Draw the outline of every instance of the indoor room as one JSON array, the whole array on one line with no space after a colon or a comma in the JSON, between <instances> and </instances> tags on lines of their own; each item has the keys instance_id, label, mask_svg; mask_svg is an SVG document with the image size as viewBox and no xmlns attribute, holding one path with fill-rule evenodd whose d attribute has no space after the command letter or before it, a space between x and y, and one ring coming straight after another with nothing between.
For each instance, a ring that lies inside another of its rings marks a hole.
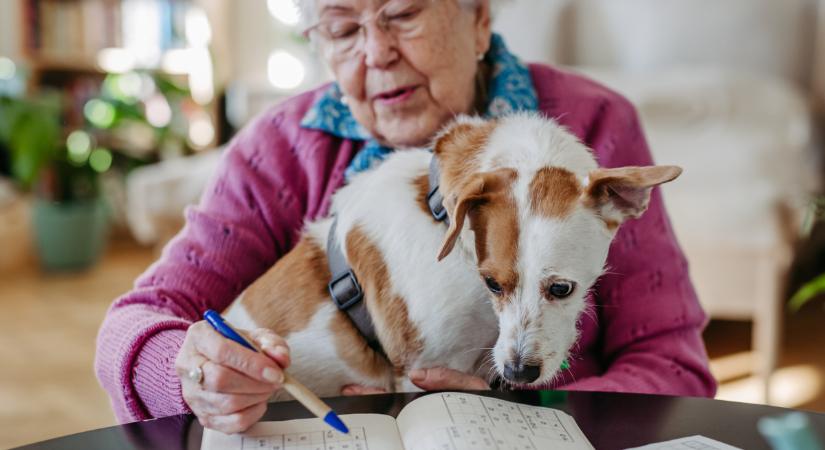
<instances>
[{"instance_id":1,"label":"indoor room","mask_svg":"<svg viewBox=\"0 0 825 450\"><path fill-rule=\"evenodd\" d=\"M232 448L222 437L279 420L313 417L286 385L300 379L311 398L344 414L373 412L395 416L412 398L391 391L481 391L505 401L563 410L590 448L625 448L699 435L738 448L825 448L825 23L824 0L4 0L0 2L0 306L0 447ZM273 366L291 397L290 410L262 400L243 400L242 416L213 413L219 402L208 390L249 370L259 360ZM201 320L207 309L215 309L264 355L223 366L219 335ZM731 423L729 430L681 422L681 414L701 415ZM631 421L648 421L614 441L607 436ZM820 447L780 447L793 433ZM340 285L352 282L359 295L340 301ZM304 288L318 294L272 305ZM409 371L449 365L449 371L426 370L419 383ZM343 373L371 374L343 380Z\"/></svg>"}]
</instances>

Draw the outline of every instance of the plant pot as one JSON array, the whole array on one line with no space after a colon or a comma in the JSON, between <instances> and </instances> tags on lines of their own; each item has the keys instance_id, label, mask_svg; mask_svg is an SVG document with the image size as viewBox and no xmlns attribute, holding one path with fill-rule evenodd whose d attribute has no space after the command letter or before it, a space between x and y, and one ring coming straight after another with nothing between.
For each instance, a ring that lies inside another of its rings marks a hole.
<instances>
[{"instance_id":1,"label":"plant pot","mask_svg":"<svg viewBox=\"0 0 825 450\"><path fill-rule=\"evenodd\" d=\"M41 199L35 199L33 207L33 224L35 232L35 241L42 266L47 270L56 271L85 269L97 262L105 246L108 236L109 223L107 205L101 197L95 199L66 202L53 202Z\"/></svg>"}]
</instances>

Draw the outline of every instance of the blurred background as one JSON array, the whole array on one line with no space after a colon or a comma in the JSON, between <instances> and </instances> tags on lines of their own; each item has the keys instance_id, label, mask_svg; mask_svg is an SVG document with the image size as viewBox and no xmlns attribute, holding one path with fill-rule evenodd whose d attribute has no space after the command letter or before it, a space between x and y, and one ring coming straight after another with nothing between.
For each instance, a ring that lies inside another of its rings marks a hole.
<instances>
[{"instance_id":1,"label":"blurred background","mask_svg":"<svg viewBox=\"0 0 825 450\"><path fill-rule=\"evenodd\" d=\"M92 369L95 335L106 309L158 255L164 243L182 226L184 206L196 202L224 144L255 114L286 97L324 82L329 76L299 31L297 10L291 0L0 0L0 307L0 448L115 424L107 397L97 384ZM494 26L522 59L554 64L586 74L623 93L636 104L657 163L682 165L685 175L664 188L665 199L677 234L690 262L692 277L711 321L704 335L723 399L771 404L825 412L825 275L825 198L822 193L825 86L825 0L512 0L500 2Z\"/></svg>"}]
</instances>

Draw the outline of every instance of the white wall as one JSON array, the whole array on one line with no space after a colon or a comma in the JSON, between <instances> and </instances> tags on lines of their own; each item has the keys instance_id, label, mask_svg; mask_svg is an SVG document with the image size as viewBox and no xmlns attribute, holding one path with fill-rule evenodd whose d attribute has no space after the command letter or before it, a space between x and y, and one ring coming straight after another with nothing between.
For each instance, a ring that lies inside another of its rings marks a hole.
<instances>
[{"instance_id":1,"label":"white wall","mask_svg":"<svg viewBox=\"0 0 825 450\"><path fill-rule=\"evenodd\" d=\"M235 90L230 92L230 101L239 101L245 120L280 99L316 86L326 79L326 75L316 56L310 52L305 44L269 13L266 0L245 0L233 2L229 20L229 33L230 41L228 50L231 69L229 77ZM277 48L282 48L294 55L299 56L306 68L306 75L303 83L292 91L281 91L273 87L268 81L267 68L269 54Z\"/></svg>"},{"instance_id":2,"label":"white wall","mask_svg":"<svg viewBox=\"0 0 825 450\"><path fill-rule=\"evenodd\" d=\"M266 82L266 65L271 43L275 41L277 34L274 25L274 20L267 11L266 1L262 0L255 1L240 1L234 2L230 27L231 45L230 57L232 74L231 79L249 86L263 86Z\"/></svg>"},{"instance_id":3,"label":"white wall","mask_svg":"<svg viewBox=\"0 0 825 450\"><path fill-rule=\"evenodd\" d=\"M812 81L819 82L821 91L825 93L825 0L647 0L513 0L503 4L495 28L502 32L511 48L525 59L580 66L600 67L631 72L646 72L691 66L718 67L749 70L783 77L806 89ZM812 79L812 56L817 40L820 47L818 79ZM817 4L819 8L820 37L816 39ZM538 30L525 34L524 29Z\"/></svg>"},{"instance_id":4,"label":"white wall","mask_svg":"<svg viewBox=\"0 0 825 450\"><path fill-rule=\"evenodd\" d=\"M814 71L812 79L813 88L818 98L819 106L825 112L825 0L819 0L818 27L818 35L816 41L817 45L814 62Z\"/></svg>"},{"instance_id":5,"label":"white wall","mask_svg":"<svg viewBox=\"0 0 825 450\"><path fill-rule=\"evenodd\" d=\"M571 14L571 5L574 0L514 0L502 2L494 17L493 30L502 34L505 38L508 48L522 59L529 62L540 62L550 64L570 64L569 57L569 42L572 38L573 26Z\"/></svg>"},{"instance_id":6,"label":"white wall","mask_svg":"<svg viewBox=\"0 0 825 450\"><path fill-rule=\"evenodd\" d=\"M23 0L0 0L0 55L10 57L13 59L18 59L22 56L20 53L21 42L20 41L20 31L19 26L21 19L21 12L20 7Z\"/></svg>"}]
</instances>

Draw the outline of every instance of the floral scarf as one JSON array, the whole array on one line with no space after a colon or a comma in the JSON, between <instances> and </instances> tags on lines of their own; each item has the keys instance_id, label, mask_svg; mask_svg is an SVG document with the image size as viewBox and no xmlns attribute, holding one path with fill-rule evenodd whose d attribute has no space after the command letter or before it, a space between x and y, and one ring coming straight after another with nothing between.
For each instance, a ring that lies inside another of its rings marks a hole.
<instances>
[{"instance_id":1,"label":"floral scarf","mask_svg":"<svg viewBox=\"0 0 825 450\"><path fill-rule=\"evenodd\" d=\"M491 45L484 58L492 67L488 88L488 94L484 117L491 118L499 117L517 111L537 111L538 101L529 70L517 57L508 51L501 36L494 33L491 38ZM345 174L347 181L354 174L365 170L382 160L394 150L378 143L361 124L357 122L347 105L342 100L342 94L337 83L332 83L323 95L310 109L302 119L301 127L320 130L345 139L366 141L365 145L358 151L348 167Z\"/></svg>"}]
</instances>

